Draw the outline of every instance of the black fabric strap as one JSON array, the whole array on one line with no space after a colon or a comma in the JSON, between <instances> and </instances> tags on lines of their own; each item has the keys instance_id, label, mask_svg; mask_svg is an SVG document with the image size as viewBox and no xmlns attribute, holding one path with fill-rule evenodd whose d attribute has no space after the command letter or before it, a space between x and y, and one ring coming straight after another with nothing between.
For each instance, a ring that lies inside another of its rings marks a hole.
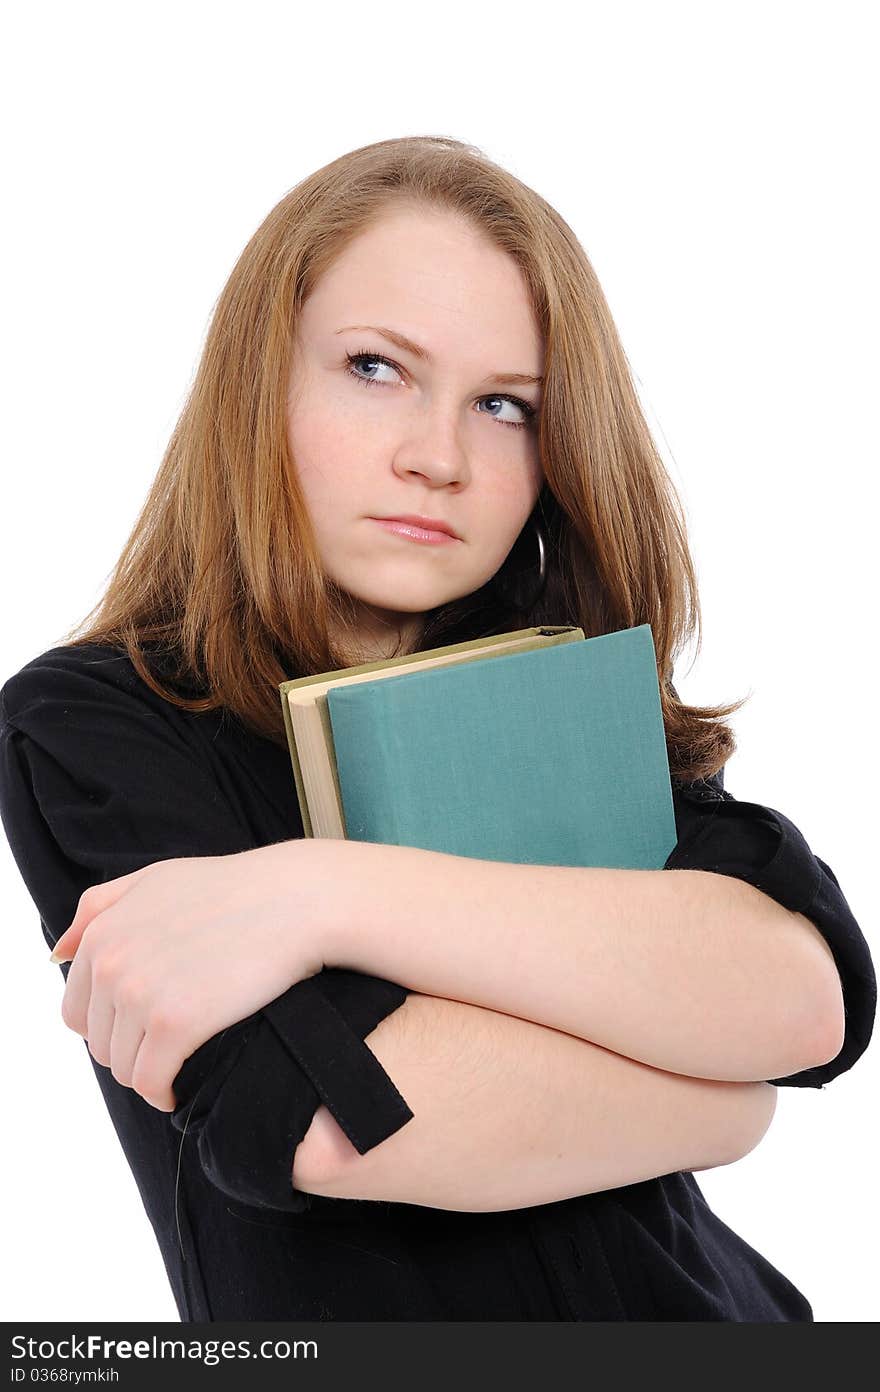
<instances>
[{"instance_id":1,"label":"black fabric strap","mask_svg":"<svg viewBox=\"0 0 880 1392\"><path fill-rule=\"evenodd\" d=\"M292 1188L294 1154L322 1100L361 1155L383 1141L415 1116L363 1039L407 997L407 990L396 984L348 970L329 968L294 985L268 1005L205 1042L184 1063L172 1085L178 1103L170 1118L174 1127L197 1144L201 1167L211 1182L235 1200L258 1207L301 1213L311 1207L312 1196Z\"/></svg>"},{"instance_id":2,"label":"black fabric strap","mask_svg":"<svg viewBox=\"0 0 880 1392\"><path fill-rule=\"evenodd\" d=\"M413 1118L413 1113L376 1058L312 978L308 978L296 985L294 1000L292 991L263 1007L263 1013L271 1023L284 1047L302 1069L344 1132L360 1154L364 1154ZM389 1012L382 1010L379 1019Z\"/></svg>"}]
</instances>

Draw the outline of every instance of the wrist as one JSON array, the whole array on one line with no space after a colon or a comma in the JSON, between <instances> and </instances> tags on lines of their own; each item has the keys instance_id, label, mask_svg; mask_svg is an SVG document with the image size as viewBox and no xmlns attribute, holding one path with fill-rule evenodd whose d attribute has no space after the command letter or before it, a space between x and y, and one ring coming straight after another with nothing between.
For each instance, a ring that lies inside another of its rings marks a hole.
<instances>
[{"instance_id":1,"label":"wrist","mask_svg":"<svg viewBox=\"0 0 880 1392\"><path fill-rule=\"evenodd\" d=\"M356 942L363 944L367 916L363 909L368 897L362 867L362 844L342 838L307 837L296 841L296 870L297 882L306 898L306 918L310 925L315 949L325 967L346 967L351 965L351 953Z\"/></svg>"}]
</instances>

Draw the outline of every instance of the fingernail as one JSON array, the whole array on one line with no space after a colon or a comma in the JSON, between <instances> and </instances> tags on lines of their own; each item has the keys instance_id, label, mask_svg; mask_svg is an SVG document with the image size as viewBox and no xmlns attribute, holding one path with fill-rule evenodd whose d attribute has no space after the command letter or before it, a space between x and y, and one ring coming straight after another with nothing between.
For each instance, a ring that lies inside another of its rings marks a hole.
<instances>
[{"instance_id":1,"label":"fingernail","mask_svg":"<svg viewBox=\"0 0 880 1392\"><path fill-rule=\"evenodd\" d=\"M59 954L55 948L49 958L50 963L59 963L65 960L62 954Z\"/></svg>"}]
</instances>

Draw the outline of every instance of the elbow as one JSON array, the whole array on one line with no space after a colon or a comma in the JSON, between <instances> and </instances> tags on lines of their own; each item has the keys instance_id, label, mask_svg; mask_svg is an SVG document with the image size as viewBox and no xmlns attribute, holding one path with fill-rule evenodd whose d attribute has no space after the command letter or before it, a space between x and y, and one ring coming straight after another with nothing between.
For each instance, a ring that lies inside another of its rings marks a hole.
<instances>
[{"instance_id":1,"label":"elbow","mask_svg":"<svg viewBox=\"0 0 880 1392\"><path fill-rule=\"evenodd\" d=\"M804 948L804 970L806 982L802 995L807 1010L802 1032L808 1056L803 1067L815 1067L831 1062L840 1052L844 1045L846 1021L841 977L829 945L814 923L801 912L790 915L801 927L800 947Z\"/></svg>"},{"instance_id":2,"label":"elbow","mask_svg":"<svg viewBox=\"0 0 880 1392\"><path fill-rule=\"evenodd\" d=\"M828 984L827 998L817 1010L816 1025L818 1055L817 1064L825 1064L834 1060L840 1053L844 1046L846 1031L846 1015L841 981L835 966L833 978Z\"/></svg>"},{"instance_id":3,"label":"elbow","mask_svg":"<svg viewBox=\"0 0 880 1392\"><path fill-rule=\"evenodd\" d=\"M292 1183L294 1188L320 1197L363 1200L404 1201L395 1178L401 1171L396 1159L399 1153L396 1134L362 1154L353 1145L326 1107L322 1105L316 1110L308 1132L296 1149L292 1172Z\"/></svg>"},{"instance_id":4,"label":"elbow","mask_svg":"<svg viewBox=\"0 0 880 1392\"><path fill-rule=\"evenodd\" d=\"M772 1083L763 1082L732 1084L738 1091L739 1106L731 1110L731 1117L736 1116L736 1125L728 1139L728 1144L720 1164L725 1165L736 1163L754 1150L767 1133L775 1114L778 1100L778 1090Z\"/></svg>"},{"instance_id":5,"label":"elbow","mask_svg":"<svg viewBox=\"0 0 880 1392\"><path fill-rule=\"evenodd\" d=\"M843 1048L845 1040L845 1015L841 1002L838 1008L819 1009L815 1012L812 1022L811 1036L813 1043L811 1055L806 1067L817 1067L830 1063L837 1058Z\"/></svg>"},{"instance_id":6,"label":"elbow","mask_svg":"<svg viewBox=\"0 0 880 1392\"><path fill-rule=\"evenodd\" d=\"M309 1129L296 1147L291 1178L295 1189L328 1197L343 1197L335 1189L354 1161L361 1158L326 1106L322 1104L315 1111Z\"/></svg>"}]
</instances>

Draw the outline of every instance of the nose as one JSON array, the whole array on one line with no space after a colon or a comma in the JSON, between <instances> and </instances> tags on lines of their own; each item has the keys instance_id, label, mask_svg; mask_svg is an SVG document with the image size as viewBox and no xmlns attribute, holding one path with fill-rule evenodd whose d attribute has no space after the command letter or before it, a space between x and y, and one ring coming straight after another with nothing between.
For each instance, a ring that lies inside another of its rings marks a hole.
<instances>
[{"instance_id":1,"label":"nose","mask_svg":"<svg viewBox=\"0 0 880 1392\"><path fill-rule=\"evenodd\" d=\"M418 428L413 428L397 448L394 458L394 469L402 475L417 474L435 487L447 487L465 484L471 475L468 458L459 438L456 424L452 415L439 408L422 420Z\"/></svg>"}]
</instances>

